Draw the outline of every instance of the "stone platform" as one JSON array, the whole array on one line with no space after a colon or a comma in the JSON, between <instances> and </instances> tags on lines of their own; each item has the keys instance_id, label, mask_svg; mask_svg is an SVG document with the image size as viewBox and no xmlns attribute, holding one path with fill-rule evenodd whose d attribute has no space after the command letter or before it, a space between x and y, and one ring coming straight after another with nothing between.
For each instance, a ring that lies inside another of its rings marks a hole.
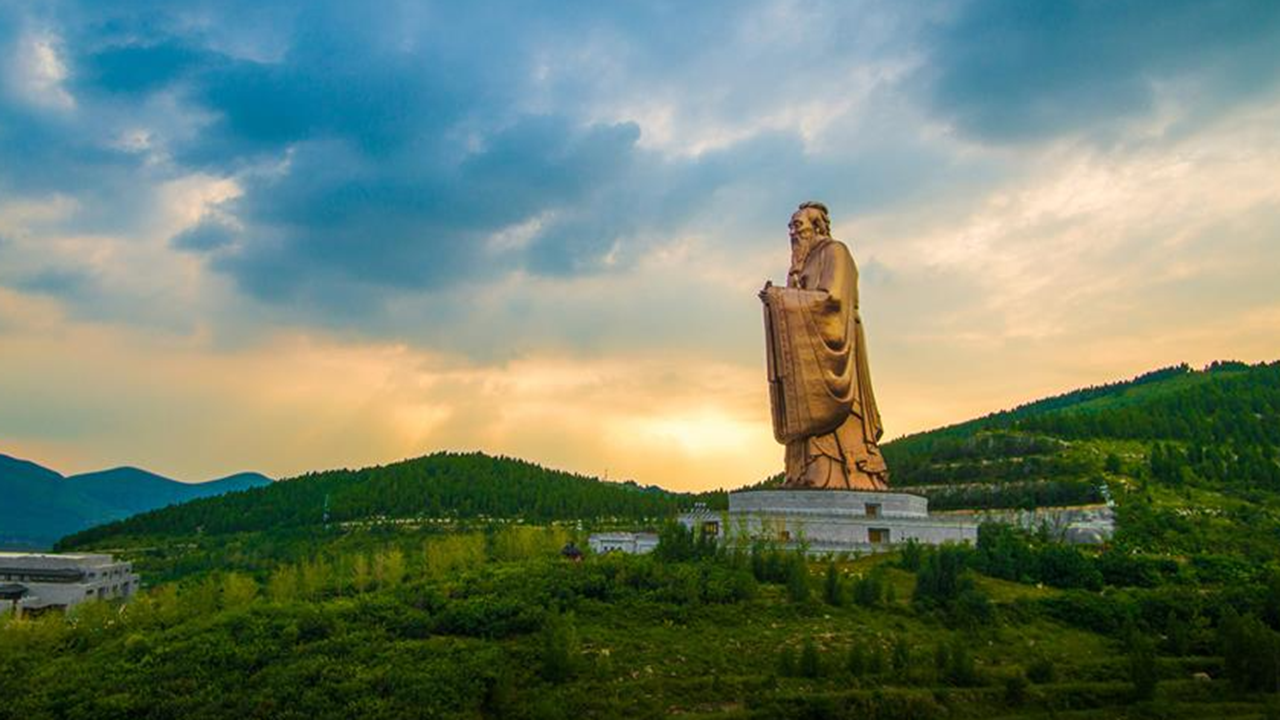
<instances>
[{"instance_id":1,"label":"stone platform","mask_svg":"<svg viewBox=\"0 0 1280 720\"><path fill-rule=\"evenodd\" d=\"M697 509L681 516L680 521L692 530L715 535L723 542L769 540L785 547L804 547L810 555L885 551L912 539L923 544L976 542L978 523L930 517L926 497L908 493L834 490L756 490L730 493L728 512Z\"/></svg>"}]
</instances>

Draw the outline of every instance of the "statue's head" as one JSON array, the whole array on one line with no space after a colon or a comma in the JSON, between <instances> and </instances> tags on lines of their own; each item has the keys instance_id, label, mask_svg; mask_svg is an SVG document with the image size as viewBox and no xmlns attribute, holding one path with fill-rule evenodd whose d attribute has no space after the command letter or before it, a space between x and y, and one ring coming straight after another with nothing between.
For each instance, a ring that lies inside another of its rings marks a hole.
<instances>
[{"instance_id":1,"label":"statue's head","mask_svg":"<svg viewBox=\"0 0 1280 720\"><path fill-rule=\"evenodd\" d=\"M811 245L816 239L830 237L830 225L828 209L824 204L818 202L810 201L801 204L796 212L792 215L789 228L792 245Z\"/></svg>"}]
</instances>

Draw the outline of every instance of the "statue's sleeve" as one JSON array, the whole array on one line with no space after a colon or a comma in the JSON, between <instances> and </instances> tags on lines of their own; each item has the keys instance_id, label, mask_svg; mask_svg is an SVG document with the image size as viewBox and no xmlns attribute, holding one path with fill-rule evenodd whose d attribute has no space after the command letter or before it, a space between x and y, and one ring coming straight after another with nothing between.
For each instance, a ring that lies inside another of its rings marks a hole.
<instances>
[{"instance_id":1,"label":"statue's sleeve","mask_svg":"<svg viewBox=\"0 0 1280 720\"><path fill-rule=\"evenodd\" d=\"M813 286L809 288L781 288L771 296L767 306L766 327L775 436L781 442L788 442L797 438L829 432L842 423L855 408L857 375L852 356L851 318L856 303L854 269L851 257L841 243L829 242L819 250Z\"/></svg>"}]
</instances>

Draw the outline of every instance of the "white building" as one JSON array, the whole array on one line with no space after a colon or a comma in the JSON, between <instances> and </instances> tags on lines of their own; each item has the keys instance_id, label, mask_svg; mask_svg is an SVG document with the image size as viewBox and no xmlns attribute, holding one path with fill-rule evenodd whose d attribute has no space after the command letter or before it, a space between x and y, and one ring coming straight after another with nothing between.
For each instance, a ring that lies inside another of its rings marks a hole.
<instances>
[{"instance_id":1,"label":"white building","mask_svg":"<svg viewBox=\"0 0 1280 720\"><path fill-rule=\"evenodd\" d=\"M610 552L622 552L630 554L645 554L650 552L658 545L658 535L654 533L620 532L593 533L588 540L591 550L599 555Z\"/></svg>"},{"instance_id":2,"label":"white building","mask_svg":"<svg viewBox=\"0 0 1280 720\"><path fill-rule=\"evenodd\" d=\"M811 556L846 552L867 553L887 551L907 541L931 544L976 542L978 524L970 520L937 517L929 515L927 498L909 493L884 491L798 490L776 489L729 493L729 511L719 512L699 507L680 516L679 521L695 532L730 542L769 541L786 548L804 548Z\"/></svg>"},{"instance_id":3,"label":"white building","mask_svg":"<svg viewBox=\"0 0 1280 720\"><path fill-rule=\"evenodd\" d=\"M21 611L65 610L85 601L95 599L124 599L133 595L139 587L139 576L133 573L131 563L117 561L109 554L57 554L0 552L0 596L0 609L14 608Z\"/></svg>"}]
</instances>

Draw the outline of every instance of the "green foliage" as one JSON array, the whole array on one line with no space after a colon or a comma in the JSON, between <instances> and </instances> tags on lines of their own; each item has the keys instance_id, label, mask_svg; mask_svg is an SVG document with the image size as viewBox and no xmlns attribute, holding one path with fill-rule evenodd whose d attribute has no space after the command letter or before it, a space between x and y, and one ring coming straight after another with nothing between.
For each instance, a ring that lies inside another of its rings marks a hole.
<instances>
[{"instance_id":1,"label":"green foliage","mask_svg":"<svg viewBox=\"0 0 1280 720\"><path fill-rule=\"evenodd\" d=\"M651 521L672 516L677 510L699 501L717 510L726 504L724 492L691 495L600 480L545 468L513 458L487 456L480 453L440 453L401 462L357 470L337 470L308 474L262 487L155 510L77 533L59 542L58 549L66 550L111 542L126 536L248 532L323 526L330 523L378 522L393 518L438 519L518 518L534 524L562 520L612 520Z\"/></svg>"},{"instance_id":2,"label":"green foliage","mask_svg":"<svg viewBox=\"0 0 1280 720\"><path fill-rule=\"evenodd\" d=\"M809 569L803 555L797 553L791 556L787 565L786 586L788 598L793 602L800 603L807 602L811 596Z\"/></svg>"},{"instance_id":3,"label":"green foliage","mask_svg":"<svg viewBox=\"0 0 1280 720\"><path fill-rule=\"evenodd\" d=\"M907 672L911 666L911 647L909 642L905 637L899 636L895 636L891 644L891 666L894 671L900 675Z\"/></svg>"},{"instance_id":4,"label":"green foliage","mask_svg":"<svg viewBox=\"0 0 1280 720\"><path fill-rule=\"evenodd\" d=\"M862 677L867 671L868 665L868 661L866 649L861 643L855 642L849 649L846 659L846 668L849 673L856 677Z\"/></svg>"},{"instance_id":5,"label":"green foliage","mask_svg":"<svg viewBox=\"0 0 1280 720\"><path fill-rule=\"evenodd\" d=\"M698 531L696 538L693 530L676 521L669 521L662 526L659 535L659 542L655 552L656 557L666 561L675 562L714 557L719 552L714 538Z\"/></svg>"},{"instance_id":6,"label":"green foliage","mask_svg":"<svg viewBox=\"0 0 1280 720\"><path fill-rule=\"evenodd\" d=\"M777 674L782 677L794 677L798 675L798 662L795 651L792 647L785 645L778 650L777 665Z\"/></svg>"},{"instance_id":7,"label":"green foliage","mask_svg":"<svg viewBox=\"0 0 1280 720\"><path fill-rule=\"evenodd\" d=\"M1227 677L1237 686L1247 690L1274 693L1280 690L1280 635L1251 613L1239 614L1232 608L1228 608L1223 614L1218 627L1218 638Z\"/></svg>"},{"instance_id":8,"label":"green foliage","mask_svg":"<svg viewBox=\"0 0 1280 720\"><path fill-rule=\"evenodd\" d=\"M869 608L881 605L885 597L886 585L883 578L883 572L877 568L855 579L852 585L852 598L855 604Z\"/></svg>"},{"instance_id":9,"label":"green foliage","mask_svg":"<svg viewBox=\"0 0 1280 720\"><path fill-rule=\"evenodd\" d=\"M837 606L844 604L845 600L844 588L840 577L839 570L834 560L828 562L825 573L823 598L826 603L830 605Z\"/></svg>"},{"instance_id":10,"label":"green foliage","mask_svg":"<svg viewBox=\"0 0 1280 720\"><path fill-rule=\"evenodd\" d=\"M924 605L949 606L972 581L962 578L966 564L967 552L962 546L944 545L926 553L917 576L917 580L912 600L916 603Z\"/></svg>"},{"instance_id":11,"label":"green foliage","mask_svg":"<svg viewBox=\"0 0 1280 720\"><path fill-rule=\"evenodd\" d=\"M812 637L806 637L802 645L798 666L798 672L800 676L808 678L817 678L821 673L821 663L817 646Z\"/></svg>"},{"instance_id":12,"label":"green foliage","mask_svg":"<svg viewBox=\"0 0 1280 720\"><path fill-rule=\"evenodd\" d=\"M1141 633L1135 632L1130 634L1128 663L1129 669L1129 678L1133 685L1134 697L1140 700L1150 700L1154 695L1158 679L1154 641Z\"/></svg>"},{"instance_id":13,"label":"green foliage","mask_svg":"<svg viewBox=\"0 0 1280 720\"><path fill-rule=\"evenodd\" d=\"M923 546L914 538L909 538L901 547L900 551L899 566L903 569L913 573L919 570L923 561Z\"/></svg>"},{"instance_id":14,"label":"green foliage","mask_svg":"<svg viewBox=\"0 0 1280 720\"><path fill-rule=\"evenodd\" d=\"M1056 668L1053 662L1049 658L1041 656L1033 659L1027 667L1026 676L1031 682L1038 684L1045 684L1054 682L1056 678Z\"/></svg>"},{"instance_id":15,"label":"green foliage","mask_svg":"<svg viewBox=\"0 0 1280 720\"><path fill-rule=\"evenodd\" d=\"M547 618L542 631L539 645L540 653L540 672L543 678L554 683L562 683L574 675L578 664L578 637L572 614L551 614Z\"/></svg>"},{"instance_id":16,"label":"green foliage","mask_svg":"<svg viewBox=\"0 0 1280 720\"><path fill-rule=\"evenodd\" d=\"M1004 699L1007 704L1014 707L1021 707L1026 701L1029 682L1026 676L1019 670L1005 677L1004 686Z\"/></svg>"}]
</instances>

